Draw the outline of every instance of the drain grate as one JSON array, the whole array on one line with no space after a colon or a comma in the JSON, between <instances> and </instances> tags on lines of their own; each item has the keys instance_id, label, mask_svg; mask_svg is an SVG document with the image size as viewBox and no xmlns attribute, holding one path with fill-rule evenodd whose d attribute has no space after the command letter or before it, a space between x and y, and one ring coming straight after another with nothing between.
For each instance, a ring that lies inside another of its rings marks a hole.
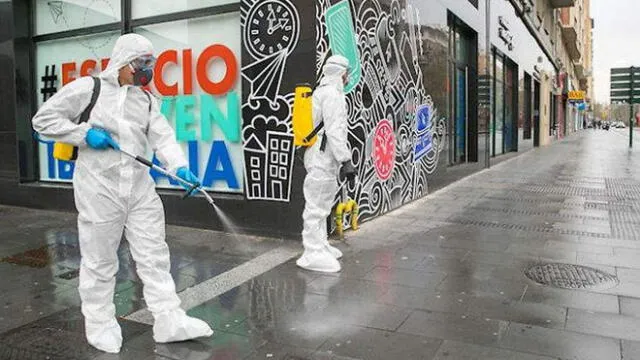
<instances>
[{"instance_id":1,"label":"drain grate","mask_svg":"<svg viewBox=\"0 0 640 360\"><path fill-rule=\"evenodd\" d=\"M569 289L607 289L617 286L618 282L618 277L593 268L579 265L556 263L534 265L525 271L525 275L530 279L538 283L543 285Z\"/></svg>"}]
</instances>

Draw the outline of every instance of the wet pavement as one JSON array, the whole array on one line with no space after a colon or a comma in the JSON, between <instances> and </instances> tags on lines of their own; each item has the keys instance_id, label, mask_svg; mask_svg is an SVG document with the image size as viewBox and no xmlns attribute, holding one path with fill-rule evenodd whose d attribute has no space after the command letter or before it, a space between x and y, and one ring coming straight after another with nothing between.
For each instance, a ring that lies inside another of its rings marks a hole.
<instances>
[{"instance_id":1,"label":"wet pavement","mask_svg":"<svg viewBox=\"0 0 640 360\"><path fill-rule=\"evenodd\" d=\"M461 181L383 217L362 225L358 232L347 232L347 241L336 244L344 251L341 274L315 274L295 268L298 242L221 234L209 231L169 227L168 240L172 253L172 272L190 313L208 322L215 331L214 337L174 344L154 344L150 327L136 317L144 308L141 286L125 244L121 247L116 302L125 341L120 355L101 354L86 344L76 287L79 258L74 214L0 207L0 332L0 359L194 359L352 359L523 360L584 359L589 360L640 359L640 150L628 151L625 130L588 130L545 148L528 152Z\"/></svg>"}]
</instances>

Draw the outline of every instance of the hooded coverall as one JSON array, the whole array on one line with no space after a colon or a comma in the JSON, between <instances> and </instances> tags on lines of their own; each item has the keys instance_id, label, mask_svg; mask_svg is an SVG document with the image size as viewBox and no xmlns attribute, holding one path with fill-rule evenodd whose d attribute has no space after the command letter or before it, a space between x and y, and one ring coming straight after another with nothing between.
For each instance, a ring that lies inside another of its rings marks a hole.
<instances>
[{"instance_id":1,"label":"hooded coverall","mask_svg":"<svg viewBox=\"0 0 640 360\"><path fill-rule=\"evenodd\" d=\"M324 131L319 134L318 141L305 152L304 162L307 173L303 188L305 203L303 215L303 239L304 253L297 261L297 265L308 270L324 272L337 272L341 270L340 264L337 260L343 255L338 249L329 245L326 220L330 214L338 188L337 180L341 164L351 160L351 152L348 144L347 133L347 107L344 89L344 77L348 71L349 65L347 58L336 55L329 58L323 69L323 76L319 85L314 92L312 101L314 127L324 121Z\"/></svg>"},{"instance_id":2,"label":"hooded coverall","mask_svg":"<svg viewBox=\"0 0 640 360\"><path fill-rule=\"evenodd\" d=\"M128 241L138 274L143 283L144 298L154 318L153 336L156 342L181 341L192 338L212 335L213 331L205 322L187 316L181 306L170 271L169 249L165 241L165 222L163 206L147 168L141 166L132 159L114 150L96 150L86 146L85 136L91 127L98 127L108 131L124 151L143 155L149 145L169 171L174 172L188 164L173 130L160 112L157 100L144 94L141 87L119 84L119 70L141 56L153 54L152 42L139 35L127 34L117 40L107 69L99 75L101 82L101 91L87 123L78 124L80 114L89 104L94 83L90 77L79 78L63 87L40 108L32 121L34 129L45 137L79 147L73 181L75 203L78 211L78 226L81 257L79 287L88 343L101 350L116 353L120 351L122 340L121 330L115 318L114 291L119 263L117 252L123 233Z\"/></svg>"}]
</instances>

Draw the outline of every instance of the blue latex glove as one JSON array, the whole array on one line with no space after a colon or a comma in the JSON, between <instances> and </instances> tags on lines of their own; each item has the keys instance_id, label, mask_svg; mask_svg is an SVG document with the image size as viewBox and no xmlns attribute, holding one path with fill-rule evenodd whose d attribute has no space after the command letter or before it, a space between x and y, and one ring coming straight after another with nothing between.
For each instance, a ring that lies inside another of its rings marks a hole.
<instances>
[{"instance_id":1,"label":"blue latex glove","mask_svg":"<svg viewBox=\"0 0 640 360\"><path fill-rule=\"evenodd\" d=\"M181 167L176 171L176 175L180 178L194 185L200 186L200 184L199 180L196 175L187 168L185 167ZM186 185L181 183L181 185L187 190L191 189L190 188L190 187ZM193 189L188 195L192 195L195 191L195 189Z\"/></svg>"},{"instance_id":2,"label":"blue latex glove","mask_svg":"<svg viewBox=\"0 0 640 360\"><path fill-rule=\"evenodd\" d=\"M110 147L114 149L119 150L119 146L107 131L100 129L92 128L88 130L85 139L89 147L99 150L103 150Z\"/></svg>"}]
</instances>

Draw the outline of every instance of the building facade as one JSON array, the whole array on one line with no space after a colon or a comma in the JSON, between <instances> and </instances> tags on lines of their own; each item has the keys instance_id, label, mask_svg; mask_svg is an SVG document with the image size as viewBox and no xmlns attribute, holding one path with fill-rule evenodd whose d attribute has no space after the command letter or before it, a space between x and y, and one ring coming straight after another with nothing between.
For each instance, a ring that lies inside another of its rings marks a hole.
<instances>
[{"instance_id":1,"label":"building facade","mask_svg":"<svg viewBox=\"0 0 640 360\"><path fill-rule=\"evenodd\" d=\"M537 11L533 0L247 0L154 1L154 6L143 0L95 0L87 6L83 1L0 0L0 59L2 63L0 113L0 203L32 207L73 210L71 183L74 163L54 160L51 141L34 135L29 121L39 106L63 86L81 76L95 75L107 66L113 44L120 34L132 32L144 35L154 43L158 61L150 90L161 100L162 108L189 160L190 167L216 199L218 206L236 223L239 231L280 236L297 236L302 224L304 166L301 149L294 148L290 113L296 84L318 82L324 62L331 54L342 54L354 65L346 88L349 119L349 139L359 178L354 187L340 191L358 202L362 221L381 216L455 180L492 165L507 154L546 144L558 136L560 66L557 58L559 30L543 16L544 27L536 27ZM151 173L165 202L169 223L220 229L224 226L205 202L197 198L182 200L176 185L158 173ZM542 13L558 14L557 1L538 1Z\"/></svg>"},{"instance_id":2,"label":"building facade","mask_svg":"<svg viewBox=\"0 0 640 360\"><path fill-rule=\"evenodd\" d=\"M560 136L582 129L586 121L586 114L590 107L593 89L592 68L592 35L593 21L590 15L590 0L574 0L573 6L561 8L558 15L562 36L558 53L562 63L560 78L560 85L562 89L562 97L558 99L562 104L562 108L566 115L564 126ZM573 103L568 99L568 91L583 91L585 104Z\"/></svg>"}]
</instances>

